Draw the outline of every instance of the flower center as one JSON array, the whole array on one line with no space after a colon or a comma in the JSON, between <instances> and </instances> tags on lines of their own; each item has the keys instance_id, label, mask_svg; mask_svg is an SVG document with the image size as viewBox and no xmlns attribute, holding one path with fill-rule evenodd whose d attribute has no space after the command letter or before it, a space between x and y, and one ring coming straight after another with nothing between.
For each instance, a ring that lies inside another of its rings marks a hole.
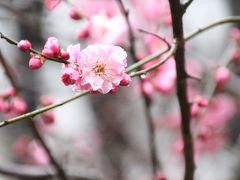
<instances>
[{"instance_id":1,"label":"flower center","mask_svg":"<svg viewBox=\"0 0 240 180\"><path fill-rule=\"evenodd\" d=\"M93 71L94 71L96 75L101 75L105 73L105 63L104 65L103 61L99 60L95 66L93 67Z\"/></svg>"}]
</instances>

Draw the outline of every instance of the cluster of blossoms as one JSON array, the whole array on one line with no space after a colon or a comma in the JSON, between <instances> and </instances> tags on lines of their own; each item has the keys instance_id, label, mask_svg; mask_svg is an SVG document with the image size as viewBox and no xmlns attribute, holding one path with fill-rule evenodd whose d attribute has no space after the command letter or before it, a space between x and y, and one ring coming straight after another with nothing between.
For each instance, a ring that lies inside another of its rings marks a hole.
<instances>
[{"instance_id":1,"label":"cluster of blossoms","mask_svg":"<svg viewBox=\"0 0 240 180\"><path fill-rule=\"evenodd\" d=\"M84 49L80 51L80 44L72 45L68 46L66 53L60 46L57 39L54 37L50 37L45 44L42 51L42 55L37 55L32 53L32 57L29 62L29 67L33 69L37 69L41 67L44 62L45 58L43 57L53 58L57 58L68 63L63 65L62 78L63 83L67 86L70 85L72 86L73 90L88 90L92 92L97 92L105 94L111 92L109 93L113 93L117 91L119 85L126 86L130 83L131 79L129 75L125 71L127 64L127 54L122 48L118 46L98 44L90 45ZM18 47L25 52L31 48L31 44L27 40L23 40L18 43Z\"/></svg>"},{"instance_id":2,"label":"cluster of blossoms","mask_svg":"<svg viewBox=\"0 0 240 180\"><path fill-rule=\"evenodd\" d=\"M18 95L17 94L15 89L13 88L9 88L0 92L0 112L1 112L8 117L16 116L22 114L26 112L28 107L26 102L23 98Z\"/></svg>"},{"instance_id":3,"label":"cluster of blossoms","mask_svg":"<svg viewBox=\"0 0 240 180\"><path fill-rule=\"evenodd\" d=\"M84 49L80 51L80 44L75 45L70 45L66 51L69 52L70 56L69 60L70 64L63 65L62 76L62 80L65 85L71 85L74 90L88 90L94 93L97 92L105 94L111 92L109 93L113 93L117 91L119 85L123 86L127 86L131 80L130 75L126 74L125 69L127 65L127 54L122 48L118 46L97 44L88 46Z\"/></svg>"},{"instance_id":4,"label":"cluster of blossoms","mask_svg":"<svg viewBox=\"0 0 240 180\"><path fill-rule=\"evenodd\" d=\"M57 39L54 37L50 37L45 44L41 54L37 54L32 52L30 52L31 57L29 61L29 68L34 69L39 69L44 64L45 60L45 58L54 58L59 59L63 61L65 61L69 59L69 54L62 49L59 44ZM22 51L27 51L31 50L32 46L30 42L27 40L22 40L17 44L18 48Z\"/></svg>"}]
</instances>

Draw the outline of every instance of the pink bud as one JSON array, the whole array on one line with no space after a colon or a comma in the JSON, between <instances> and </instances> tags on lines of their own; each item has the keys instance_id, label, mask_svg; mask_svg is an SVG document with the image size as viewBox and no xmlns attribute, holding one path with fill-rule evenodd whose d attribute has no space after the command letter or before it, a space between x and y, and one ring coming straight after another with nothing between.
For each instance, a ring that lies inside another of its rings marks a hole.
<instances>
[{"instance_id":1,"label":"pink bud","mask_svg":"<svg viewBox=\"0 0 240 180\"><path fill-rule=\"evenodd\" d=\"M42 98L41 96L40 102L43 106L47 106L53 104L54 102L53 98L50 96L43 96Z\"/></svg>"},{"instance_id":2,"label":"pink bud","mask_svg":"<svg viewBox=\"0 0 240 180\"><path fill-rule=\"evenodd\" d=\"M27 105L27 104L25 100L19 97L15 97L12 101L12 106L13 110L20 114L21 114L27 111L28 106Z\"/></svg>"},{"instance_id":3,"label":"pink bud","mask_svg":"<svg viewBox=\"0 0 240 180\"><path fill-rule=\"evenodd\" d=\"M5 113L9 112L11 108L9 104L6 100L0 99L0 111Z\"/></svg>"},{"instance_id":4,"label":"pink bud","mask_svg":"<svg viewBox=\"0 0 240 180\"><path fill-rule=\"evenodd\" d=\"M89 35L90 31L90 24L88 23L86 24L82 27L82 28L78 30L77 35L77 37L81 40L88 38L90 34Z\"/></svg>"},{"instance_id":5,"label":"pink bud","mask_svg":"<svg viewBox=\"0 0 240 180\"><path fill-rule=\"evenodd\" d=\"M69 16L74 20L78 20L82 19L82 17L78 11L76 10L78 9L72 8L69 12Z\"/></svg>"},{"instance_id":6,"label":"pink bud","mask_svg":"<svg viewBox=\"0 0 240 180\"><path fill-rule=\"evenodd\" d=\"M199 113L199 107L197 103L193 103L191 106L190 111L191 117L197 117Z\"/></svg>"},{"instance_id":7,"label":"pink bud","mask_svg":"<svg viewBox=\"0 0 240 180\"><path fill-rule=\"evenodd\" d=\"M238 48L239 49L235 49L232 54L232 57L231 58L233 62L238 63L240 62L240 49Z\"/></svg>"},{"instance_id":8,"label":"pink bud","mask_svg":"<svg viewBox=\"0 0 240 180\"><path fill-rule=\"evenodd\" d=\"M131 81L131 77L127 74L125 74L123 79L121 80L120 84L121 86L125 86L129 85L129 84Z\"/></svg>"},{"instance_id":9,"label":"pink bud","mask_svg":"<svg viewBox=\"0 0 240 180\"><path fill-rule=\"evenodd\" d=\"M108 93L112 94L115 94L118 90L118 86L115 86L114 89L113 89Z\"/></svg>"},{"instance_id":10,"label":"pink bud","mask_svg":"<svg viewBox=\"0 0 240 180\"><path fill-rule=\"evenodd\" d=\"M160 171L156 173L156 178L154 179L159 180L167 180L165 174L162 172Z\"/></svg>"},{"instance_id":11,"label":"pink bud","mask_svg":"<svg viewBox=\"0 0 240 180\"><path fill-rule=\"evenodd\" d=\"M196 101L200 107L206 107L208 104L208 100L201 96L198 96L196 99Z\"/></svg>"},{"instance_id":12,"label":"pink bud","mask_svg":"<svg viewBox=\"0 0 240 180\"><path fill-rule=\"evenodd\" d=\"M52 10L60 4L61 0L44 0L44 3L46 7L50 10Z\"/></svg>"},{"instance_id":13,"label":"pink bud","mask_svg":"<svg viewBox=\"0 0 240 180\"><path fill-rule=\"evenodd\" d=\"M90 90L90 93L93 94L99 94L99 92L98 91Z\"/></svg>"},{"instance_id":14,"label":"pink bud","mask_svg":"<svg viewBox=\"0 0 240 180\"><path fill-rule=\"evenodd\" d=\"M11 88L6 89L6 94L7 96L11 96L11 97L16 95L16 91L13 87L9 87Z\"/></svg>"},{"instance_id":15,"label":"pink bud","mask_svg":"<svg viewBox=\"0 0 240 180\"><path fill-rule=\"evenodd\" d=\"M38 55L33 55L29 61L29 68L32 69L36 70L37 69L41 68L41 66L42 66L44 62L44 58Z\"/></svg>"},{"instance_id":16,"label":"pink bud","mask_svg":"<svg viewBox=\"0 0 240 180\"><path fill-rule=\"evenodd\" d=\"M67 52L65 52L62 48L61 51L61 59L65 61L66 61L70 58L70 54Z\"/></svg>"},{"instance_id":17,"label":"pink bud","mask_svg":"<svg viewBox=\"0 0 240 180\"><path fill-rule=\"evenodd\" d=\"M76 80L71 77L73 76L69 75L71 74L66 73L62 74L61 78L63 83L66 85L66 86L75 84Z\"/></svg>"},{"instance_id":18,"label":"pink bud","mask_svg":"<svg viewBox=\"0 0 240 180\"><path fill-rule=\"evenodd\" d=\"M53 113L54 112L49 111L48 112L44 112L41 116L44 123L48 125L51 124L53 124L55 121L55 117Z\"/></svg>"},{"instance_id":19,"label":"pink bud","mask_svg":"<svg viewBox=\"0 0 240 180\"><path fill-rule=\"evenodd\" d=\"M229 70L225 67L219 67L215 72L215 80L216 82L218 87L220 87L220 88L225 86L227 82L230 78L230 74Z\"/></svg>"},{"instance_id":20,"label":"pink bud","mask_svg":"<svg viewBox=\"0 0 240 180\"><path fill-rule=\"evenodd\" d=\"M22 40L20 41L19 41L17 45L20 50L23 51L27 51L32 47L31 43L27 40Z\"/></svg>"}]
</instances>

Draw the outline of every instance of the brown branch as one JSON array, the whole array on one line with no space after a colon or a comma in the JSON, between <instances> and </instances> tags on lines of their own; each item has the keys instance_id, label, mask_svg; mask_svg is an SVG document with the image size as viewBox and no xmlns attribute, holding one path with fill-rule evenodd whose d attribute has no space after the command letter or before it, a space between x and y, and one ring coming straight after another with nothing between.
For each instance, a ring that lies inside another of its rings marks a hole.
<instances>
[{"instance_id":1,"label":"brown branch","mask_svg":"<svg viewBox=\"0 0 240 180\"><path fill-rule=\"evenodd\" d=\"M184 147L185 172L184 176L184 180L193 180L194 178L194 172L195 166L194 161L193 142L190 125L190 108L187 96L187 85L186 81L187 75L185 67L185 44L183 28L183 8L181 4L180 0L169 0L170 8L171 11L173 31L173 35L176 40L178 44L178 46L174 55L175 60L176 64L177 79L176 83L177 89L177 95L179 103L181 114L181 130L183 139Z\"/></svg>"},{"instance_id":2,"label":"brown branch","mask_svg":"<svg viewBox=\"0 0 240 180\"><path fill-rule=\"evenodd\" d=\"M28 123L33 132L36 139L38 139L43 148L46 152L50 160L50 161L56 170L57 172L57 176L60 178L58 179L64 180L68 180L68 178L64 170L60 164L58 163L53 154L47 145L42 135L41 134L38 130L34 121L34 119L30 118L30 122L29 120Z\"/></svg>"},{"instance_id":3,"label":"brown branch","mask_svg":"<svg viewBox=\"0 0 240 180\"><path fill-rule=\"evenodd\" d=\"M0 165L0 174L11 177L20 178L26 180L49 180L55 178L57 175L54 170L54 167L52 166L39 166L25 165L7 164L3 164L5 165ZM78 180L99 180L101 179L99 173L94 171L90 172L87 172L82 170L82 172L80 173L74 173L72 172L66 175L71 179Z\"/></svg>"},{"instance_id":4,"label":"brown branch","mask_svg":"<svg viewBox=\"0 0 240 180\"><path fill-rule=\"evenodd\" d=\"M130 53L135 63L136 62L137 62L136 52L135 47L135 39L132 26L131 25L129 18L129 11L125 9L122 1L123 0L117 0L119 4L121 10L123 14L128 27L128 33L130 48Z\"/></svg>"},{"instance_id":5,"label":"brown branch","mask_svg":"<svg viewBox=\"0 0 240 180\"><path fill-rule=\"evenodd\" d=\"M184 13L189 6L190 6L193 1L194 0L188 0L187 2L182 5L184 11Z\"/></svg>"},{"instance_id":6,"label":"brown branch","mask_svg":"<svg viewBox=\"0 0 240 180\"><path fill-rule=\"evenodd\" d=\"M154 177L155 175L155 174L160 167L160 163L159 162L157 153L156 149L155 136L155 130L151 114L150 109L151 105L151 101L148 97L144 95L143 97L145 113L147 122L147 127L149 131L149 139L150 155L152 166L152 173ZM136 54L135 45L135 39L133 31L131 24L129 20L129 11L125 9L123 4L122 0L118 0L120 7L124 15L128 28L128 34L130 46L130 53L132 57L134 62L136 63L138 62ZM143 91L143 87L142 85L143 83L143 79L140 79L140 85L141 91ZM169 50L169 46L166 51L166 52ZM137 68L138 70L140 69L138 68Z\"/></svg>"}]
</instances>

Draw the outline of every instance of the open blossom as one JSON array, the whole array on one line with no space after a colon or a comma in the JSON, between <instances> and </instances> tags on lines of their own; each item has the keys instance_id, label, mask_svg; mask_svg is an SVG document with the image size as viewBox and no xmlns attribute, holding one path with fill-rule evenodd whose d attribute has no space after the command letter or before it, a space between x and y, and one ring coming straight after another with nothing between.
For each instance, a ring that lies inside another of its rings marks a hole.
<instances>
[{"instance_id":1,"label":"open blossom","mask_svg":"<svg viewBox=\"0 0 240 180\"><path fill-rule=\"evenodd\" d=\"M127 54L122 48L117 46L107 45L95 44L97 45L91 45L86 48L81 52L80 62L79 66L81 70L81 74L82 78L81 83L82 88L84 89L96 91L105 94L112 90L117 86L119 86L120 82L125 78L125 69L127 65Z\"/></svg>"},{"instance_id":2,"label":"open blossom","mask_svg":"<svg viewBox=\"0 0 240 180\"><path fill-rule=\"evenodd\" d=\"M72 85L73 90L87 90L95 92L99 92L105 94L111 92L115 92L120 84L121 85L125 86L129 84L131 80L129 76L125 73L125 69L127 65L127 54L122 48L117 46L109 45L95 44L97 45L91 45L84 49L80 52L80 45L70 46L68 49L69 55L70 53L69 65L64 65L62 73L62 80L65 85Z\"/></svg>"},{"instance_id":3,"label":"open blossom","mask_svg":"<svg viewBox=\"0 0 240 180\"><path fill-rule=\"evenodd\" d=\"M112 17L108 17L105 13L98 13L100 14L95 14L91 17L89 22L90 24L89 33L89 37L90 43L96 43L111 44L118 45L122 44L125 40L127 36L127 28L125 20L123 16L121 15L116 15Z\"/></svg>"}]
</instances>

